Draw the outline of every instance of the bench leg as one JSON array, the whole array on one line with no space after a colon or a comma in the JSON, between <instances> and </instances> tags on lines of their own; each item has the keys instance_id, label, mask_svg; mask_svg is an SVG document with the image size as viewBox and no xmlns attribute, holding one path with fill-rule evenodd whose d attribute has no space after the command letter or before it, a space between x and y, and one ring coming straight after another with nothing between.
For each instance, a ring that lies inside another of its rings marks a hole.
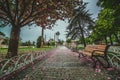
<instances>
[{"instance_id":1,"label":"bench leg","mask_svg":"<svg viewBox=\"0 0 120 80\"><path fill-rule=\"evenodd\" d=\"M79 59L80 57L80 52L78 57Z\"/></svg>"},{"instance_id":2,"label":"bench leg","mask_svg":"<svg viewBox=\"0 0 120 80\"><path fill-rule=\"evenodd\" d=\"M79 53L78 59L79 58L85 57L87 56L82 53Z\"/></svg>"},{"instance_id":3,"label":"bench leg","mask_svg":"<svg viewBox=\"0 0 120 80\"><path fill-rule=\"evenodd\" d=\"M94 66L96 67L97 60L101 64L103 68L109 68L110 66L108 59L106 57L101 57L106 62L105 64L98 57L100 57L100 56L96 56L95 58L96 58L96 61L93 58L94 64L95 64ZM108 63L106 64L106 63Z\"/></svg>"},{"instance_id":4,"label":"bench leg","mask_svg":"<svg viewBox=\"0 0 120 80\"><path fill-rule=\"evenodd\" d=\"M107 57L104 58L107 63L107 66L105 67L103 64L104 68L108 68L110 67L110 64Z\"/></svg>"}]
</instances>

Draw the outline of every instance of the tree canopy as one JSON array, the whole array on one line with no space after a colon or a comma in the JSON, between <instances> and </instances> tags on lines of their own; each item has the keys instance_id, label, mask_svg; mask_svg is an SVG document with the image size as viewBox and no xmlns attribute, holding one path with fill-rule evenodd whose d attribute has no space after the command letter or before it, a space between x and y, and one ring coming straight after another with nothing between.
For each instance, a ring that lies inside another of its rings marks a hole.
<instances>
[{"instance_id":1,"label":"tree canopy","mask_svg":"<svg viewBox=\"0 0 120 80\"><path fill-rule=\"evenodd\" d=\"M97 40L100 40L101 37L101 41L103 39L105 39L107 45L108 41L107 40L108 36L110 39L109 39L111 44L113 44L113 40L117 42L119 42L119 35L117 34L120 34L119 31L120 33L120 22L119 24L120 17L120 13L119 15L120 9L120 1L118 0L99 0L97 4L98 6L102 7L102 9L99 14L98 16L98 20L96 20L96 25L94 27L94 32L92 33L92 37L94 36L95 39L95 35L100 37L96 37Z\"/></svg>"},{"instance_id":2,"label":"tree canopy","mask_svg":"<svg viewBox=\"0 0 120 80\"><path fill-rule=\"evenodd\" d=\"M31 24L36 22L40 24L41 26L46 27L44 26L49 25L55 22L55 20L59 19L63 19L68 16L68 11L70 15L71 11L72 12L73 7L75 7L78 3L79 0L63 0L65 1L59 0L1 0L0 3L0 17L1 21L0 22L4 24L7 23L5 24L18 25L19 23L20 27L22 27L26 25Z\"/></svg>"},{"instance_id":3,"label":"tree canopy","mask_svg":"<svg viewBox=\"0 0 120 80\"><path fill-rule=\"evenodd\" d=\"M36 24L44 28L53 26L56 21L56 20L60 19L62 20L66 18L70 18L73 8L74 8L79 5L81 1L77 0L0 0L0 23L1 27L9 25L12 26L10 38L8 52L7 57L12 57L17 55L18 47L20 32L21 27L28 25Z\"/></svg>"},{"instance_id":4,"label":"tree canopy","mask_svg":"<svg viewBox=\"0 0 120 80\"><path fill-rule=\"evenodd\" d=\"M74 8L74 12L73 15L75 15L71 18L70 23L67 27L67 33L68 31L67 36L68 37L70 37L72 39L77 39L82 38L82 42L84 43L84 46L86 46L85 39L83 39L87 36L89 36L90 32L90 27L93 26L94 23L91 17L92 14L89 13L89 10L86 10L87 3L82 3L81 6L80 6L75 9Z\"/></svg>"}]
</instances>

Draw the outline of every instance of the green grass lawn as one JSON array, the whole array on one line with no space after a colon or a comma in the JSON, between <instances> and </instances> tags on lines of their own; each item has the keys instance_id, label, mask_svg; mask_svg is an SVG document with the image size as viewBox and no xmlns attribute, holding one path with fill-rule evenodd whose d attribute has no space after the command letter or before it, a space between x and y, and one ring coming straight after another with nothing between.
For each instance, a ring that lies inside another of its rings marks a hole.
<instances>
[{"instance_id":1,"label":"green grass lawn","mask_svg":"<svg viewBox=\"0 0 120 80\"><path fill-rule=\"evenodd\" d=\"M19 47L18 51L18 55L19 55L32 52L45 51L46 50L47 51L55 47L52 46L48 47L49 46L45 46L42 48L30 47ZM0 48L0 57L4 58L7 53L8 48Z\"/></svg>"}]
</instances>

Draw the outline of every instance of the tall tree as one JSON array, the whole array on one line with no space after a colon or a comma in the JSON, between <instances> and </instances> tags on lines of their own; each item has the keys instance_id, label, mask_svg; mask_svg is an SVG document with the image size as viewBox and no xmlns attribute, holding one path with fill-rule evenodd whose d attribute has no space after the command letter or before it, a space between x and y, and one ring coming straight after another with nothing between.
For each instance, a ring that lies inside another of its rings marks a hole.
<instances>
[{"instance_id":1,"label":"tall tree","mask_svg":"<svg viewBox=\"0 0 120 80\"><path fill-rule=\"evenodd\" d=\"M60 32L58 30L55 34L57 38L57 42L59 39Z\"/></svg>"},{"instance_id":2,"label":"tall tree","mask_svg":"<svg viewBox=\"0 0 120 80\"><path fill-rule=\"evenodd\" d=\"M65 17L69 17L68 14L70 15L71 13L71 9L72 11L73 7L77 6L79 2L79 0L0 0L0 25L4 26L9 25L13 26L12 27L10 37L8 52L6 57L8 57L9 58L17 55L18 47L19 38L20 34L20 29L25 26L29 24L29 25L33 24L37 22L39 22L39 25L43 25L40 27L47 27L44 25L49 25L49 22L60 19L64 19Z\"/></svg>"},{"instance_id":3,"label":"tall tree","mask_svg":"<svg viewBox=\"0 0 120 80\"><path fill-rule=\"evenodd\" d=\"M37 41L36 45L38 49L39 48L41 47L41 41L42 43L41 39L42 40L41 38L43 37L39 36L37 40Z\"/></svg>"},{"instance_id":4,"label":"tall tree","mask_svg":"<svg viewBox=\"0 0 120 80\"><path fill-rule=\"evenodd\" d=\"M105 38L106 37L104 36L109 37L115 32L115 27L114 30L112 25L114 20L113 14L113 10L111 9L105 9L101 10L101 11L98 16L98 21L97 19L96 24L95 28L94 28L99 35L100 36ZM104 32L104 33L103 34L103 32ZM111 40L111 42L112 42L112 41Z\"/></svg>"},{"instance_id":5,"label":"tall tree","mask_svg":"<svg viewBox=\"0 0 120 80\"><path fill-rule=\"evenodd\" d=\"M71 35L71 39L82 38L82 40L85 48L86 44L85 39L85 35L89 35L90 34L88 30L88 27L87 26L93 25L93 21L90 16L92 15L88 13L88 9L87 11L86 8L87 3L82 3L82 5L75 9L74 10L74 15L73 13L74 17L72 18L71 19L69 26L67 28L68 32L67 37L70 37Z\"/></svg>"},{"instance_id":6,"label":"tall tree","mask_svg":"<svg viewBox=\"0 0 120 80\"><path fill-rule=\"evenodd\" d=\"M113 9L118 8L119 4L120 4L120 0L98 0L98 1L97 5L104 8L108 8Z\"/></svg>"},{"instance_id":7,"label":"tall tree","mask_svg":"<svg viewBox=\"0 0 120 80\"><path fill-rule=\"evenodd\" d=\"M41 47L45 46L44 45L44 28L42 26L41 37Z\"/></svg>"},{"instance_id":8,"label":"tall tree","mask_svg":"<svg viewBox=\"0 0 120 80\"><path fill-rule=\"evenodd\" d=\"M120 29L120 22L119 24L120 18L120 13L119 15L120 11L120 0L99 0L97 4L98 6L102 7L103 10L108 9L108 10L112 10L112 12L113 16L112 16L114 19L112 22L112 30L111 28L112 33L115 37L117 42L119 42L120 44L119 38L118 40L118 36ZM108 11L108 14L111 14L111 11ZM112 17L110 16L109 16L110 19ZM106 19L105 17L104 19ZM109 17L107 17L107 18L108 18ZM110 24L111 24L111 23L110 22Z\"/></svg>"}]
</instances>

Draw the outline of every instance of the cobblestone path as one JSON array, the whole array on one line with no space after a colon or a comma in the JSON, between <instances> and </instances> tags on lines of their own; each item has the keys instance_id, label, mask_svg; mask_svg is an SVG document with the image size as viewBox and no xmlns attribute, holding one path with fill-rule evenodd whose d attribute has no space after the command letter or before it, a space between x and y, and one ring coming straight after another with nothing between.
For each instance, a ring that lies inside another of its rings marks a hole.
<instances>
[{"instance_id":1,"label":"cobblestone path","mask_svg":"<svg viewBox=\"0 0 120 80\"><path fill-rule=\"evenodd\" d=\"M107 78L108 75L103 72L96 72L94 69L87 65L91 64L89 62L85 63L84 63L78 58L78 54L75 53L70 51L70 50L65 47L58 47L51 56L42 62L38 63L32 67L32 70L27 73L23 80L108 80Z\"/></svg>"}]
</instances>

